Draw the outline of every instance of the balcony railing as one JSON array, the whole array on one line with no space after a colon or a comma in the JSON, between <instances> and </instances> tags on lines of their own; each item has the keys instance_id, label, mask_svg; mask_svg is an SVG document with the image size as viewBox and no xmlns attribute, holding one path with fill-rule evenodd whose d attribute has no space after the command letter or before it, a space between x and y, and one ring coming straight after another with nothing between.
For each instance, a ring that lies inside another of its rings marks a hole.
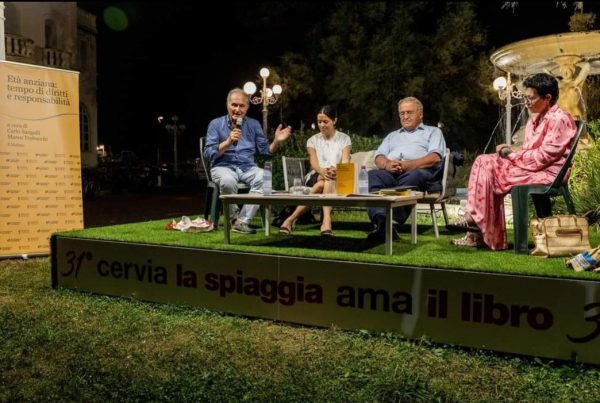
<instances>
[{"instance_id":1,"label":"balcony railing","mask_svg":"<svg viewBox=\"0 0 600 403\"><path fill-rule=\"evenodd\" d=\"M5 41L6 55L8 60L21 61L33 61L34 53L34 42L32 39L24 37L20 35L11 34L5 33Z\"/></svg>"},{"instance_id":2,"label":"balcony railing","mask_svg":"<svg viewBox=\"0 0 600 403\"><path fill-rule=\"evenodd\" d=\"M49 48L43 48L43 55L42 64L46 66L63 68L67 69L71 67L71 53L57 49Z\"/></svg>"}]
</instances>

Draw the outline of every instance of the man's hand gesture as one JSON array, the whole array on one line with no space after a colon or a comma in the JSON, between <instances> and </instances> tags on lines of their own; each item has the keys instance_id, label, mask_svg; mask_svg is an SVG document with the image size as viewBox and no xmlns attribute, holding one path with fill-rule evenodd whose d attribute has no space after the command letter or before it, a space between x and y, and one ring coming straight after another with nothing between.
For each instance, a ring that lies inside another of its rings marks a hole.
<instances>
[{"instance_id":1,"label":"man's hand gesture","mask_svg":"<svg viewBox=\"0 0 600 403\"><path fill-rule=\"evenodd\" d=\"M284 128L283 127L280 123L275 131L275 141L280 143L283 142L288 139L291 134L292 129L290 125Z\"/></svg>"}]
</instances>

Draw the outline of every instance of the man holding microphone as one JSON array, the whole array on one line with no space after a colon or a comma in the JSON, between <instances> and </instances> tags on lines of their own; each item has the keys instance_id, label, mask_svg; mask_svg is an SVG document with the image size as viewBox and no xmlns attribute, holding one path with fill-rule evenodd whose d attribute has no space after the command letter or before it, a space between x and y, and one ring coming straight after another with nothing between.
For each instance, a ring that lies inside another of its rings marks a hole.
<instances>
[{"instance_id":1,"label":"man holding microphone","mask_svg":"<svg viewBox=\"0 0 600 403\"><path fill-rule=\"evenodd\" d=\"M262 189L263 169L258 167L254 160L256 151L270 159L280 146L291 134L291 125L283 128L281 124L276 128L274 141L269 144L260 124L256 119L246 117L249 106L249 96L240 88L234 88L228 94L226 102L227 110L227 115L212 120L208 125L205 148L203 152L204 157L210 162L212 179L219 185L221 194L237 194L237 186L239 182L247 184L250 188L250 192L260 193ZM252 234L257 232L248 225L258 210L259 205L245 205L240 209L235 205L231 205L232 231L247 234Z\"/></svg>"}]
</instances>

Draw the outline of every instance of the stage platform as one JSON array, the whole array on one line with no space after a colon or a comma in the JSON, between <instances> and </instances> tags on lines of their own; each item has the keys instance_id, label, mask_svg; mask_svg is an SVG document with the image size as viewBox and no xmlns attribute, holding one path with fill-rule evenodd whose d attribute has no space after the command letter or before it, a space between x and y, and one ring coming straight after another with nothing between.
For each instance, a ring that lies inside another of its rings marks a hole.
<instances>
[{"instance_id":1,"label":"stage platform","mask_svg":"<svg viewBox=\"0 0 600 403\"><path fill-rule=\"evenodd\" d=\"M289 237L277 234L267 237L262 234L248 235L233 234L234 242L228 245L223 243L223 230L194 234L164 230L167 220L162 220L55 234L52 238L52 285L56 288L66 288L107 295L127 297L156 302L191 305L227 313L308 325L400 333L409 338L426 337L432 341L520 354L600 364L600 275L568 271L559 259L542 259L505 252L482 252L464 248L447 248L448 239L421 234L417 245L412 245L406 236L394 243L394 256L382 255L383 245L371 245L360 239L364 233L346 229L343 223L335 223L336 236L329 240L319 236L316 229L300 229Z\"/></svg>"}]
</instances>

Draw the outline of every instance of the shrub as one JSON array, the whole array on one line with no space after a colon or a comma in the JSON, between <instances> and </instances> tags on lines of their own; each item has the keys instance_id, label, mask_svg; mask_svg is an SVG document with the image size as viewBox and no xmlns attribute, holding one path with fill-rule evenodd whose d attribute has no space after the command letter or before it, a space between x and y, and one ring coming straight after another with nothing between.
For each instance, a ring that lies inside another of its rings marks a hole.
<instances>
[{"instance_id":1,"label":"shrub","mask_svg":"<svg viewBox=\"0 0 600 403\"><path fill-rule=\"evenodd\" d=\"M472 164L477 156L479 155L477 151L470 151L465 149L461 151L464 158L463 164L458 171L458 176L457 187L461 188L465 188L468 186L468 182Z\"/></svg>"},{"instance_id":2,"label":"shrub","mask_svg":"<svg viewBox=\"0 0 600 403\"><path fill-rule=\"evenodd\" d=\"M600 219L600 145L598 141L591 140L591 148L585 150L579 149L574 158L574 162L569 182L570 190L577 211L586 215L589 219L591 224L599 223ZM600 119L589 122L588 128L591 138L597 138L600 133Z\"/></svg>"}]
</instances>

